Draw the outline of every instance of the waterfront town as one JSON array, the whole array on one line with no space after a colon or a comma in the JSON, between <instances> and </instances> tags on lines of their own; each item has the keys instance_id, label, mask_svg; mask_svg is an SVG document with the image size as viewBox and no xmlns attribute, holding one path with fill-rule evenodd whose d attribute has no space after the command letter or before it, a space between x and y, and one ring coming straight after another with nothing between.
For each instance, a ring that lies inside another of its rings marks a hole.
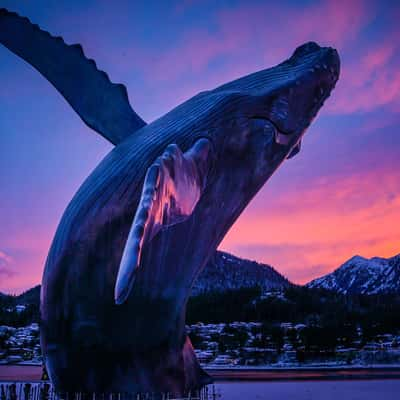
<instances>
[{"instance_id":1,"label":"waterfront town","mask_svg":"<svg viewBox=\"0 0 400 400\"><path fill-rule=\"evenodd\" d=\"M268 326L260 322L234 322L230 323L197 323L186 327L192 342L197 356L202 366L209 368L233 368L248 367L283 368L315 366L367 366L400 364L400 335L388 334L377 335L374 340L365 341L362 330L357 330L357 338L349 342L347 338L337 338L335 346L309 344L310 326L300 323L284 322ZM0 364L42 364L39 335L39 325L35 322L27 326L18 328L7 326L0 326Z\"/></svg>"}]
</instances>

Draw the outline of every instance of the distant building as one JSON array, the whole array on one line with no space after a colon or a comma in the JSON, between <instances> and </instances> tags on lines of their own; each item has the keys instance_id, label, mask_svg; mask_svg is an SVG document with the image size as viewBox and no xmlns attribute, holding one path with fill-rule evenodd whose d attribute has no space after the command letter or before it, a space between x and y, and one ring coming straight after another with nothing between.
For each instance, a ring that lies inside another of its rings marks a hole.
<instances>
[{"instance_id":1,"label":"distant building","mask_svg":"<svg viewBox=\"0 0 400 400\"><path fill-rule=\"evenodd\" d=\"M288 330L293 329L293 323L289 322L282 322L280 325L281 328L286 332Z\"/></svg>"},{"instance_id":2,"label":"distant building","mask_svg":"<svg viewBox=\"0 0 400 400\"><path fill-rule=\"evenodd\" d=\"M15 307L15 311L18 313L20 313L26 310L26 306L24 305L16 305Z\"/></svg>"}]
</instances>

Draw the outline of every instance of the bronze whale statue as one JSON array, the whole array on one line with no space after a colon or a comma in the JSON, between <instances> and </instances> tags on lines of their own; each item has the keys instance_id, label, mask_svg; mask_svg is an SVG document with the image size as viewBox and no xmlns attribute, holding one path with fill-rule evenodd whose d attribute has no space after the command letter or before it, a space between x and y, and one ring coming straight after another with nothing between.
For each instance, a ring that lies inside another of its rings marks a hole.
<instances>
[{"instance_id":1,"label":"bronze whale statue","mask_svg":"<svg viewBox=\"0 0 400 400\"><path fill-rule=\"evenodd\" d=\"M146 124L132 109L124 86L112 83L104 72L98 70L94 61L86 59L80 45L66 45L61 38L53 37L17 14L0 9L0 42L33 66L55 86L86 124L116 145L84 182L68 206L60 222L46 261L41 292L41 344L47 369L56 390L63 392L170 392L178 395L209 382L210 378L200 367L185 329L186 304L194 281L229 229L253 197L283 161L299 152L303 134L334 87L339 75L340 63L336 50L309 42L297 48L291 57L274 67L257 72L196 95L152 123Z\"/></svg>"}]
</instances>

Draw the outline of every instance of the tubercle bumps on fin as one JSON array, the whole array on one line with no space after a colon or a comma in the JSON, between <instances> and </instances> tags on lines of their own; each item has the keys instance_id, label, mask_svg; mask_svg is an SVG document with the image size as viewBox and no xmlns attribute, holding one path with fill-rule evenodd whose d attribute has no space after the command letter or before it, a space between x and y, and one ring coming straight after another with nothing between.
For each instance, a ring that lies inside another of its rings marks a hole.
<instances>
[{"instance_id":1,"label":"tubercle bumps on fin","mask_svg":"<svg viewBox=\"0 0 400 400\"><path fill-rule=\"evenodd\" d=\"M157 158L147 171L144 181L141 197L124 250L119 269L115 289L115 304L123 304L127 299L133 287L141 260L143 248L162 229L182 222L189 218L200 198L204 188L207 175L210 168L212 148L209 139L201 138L184 154L176 144L169 145L161 156Z\"/></svg>"},{"instance_id":2,"label":"tubercle bumps on fin","mask_svg":"<svg viewBox=\"0 0 400 400\"><path fill-rule=\"evenodd\" d=\"M80 44L67 44L62 37L52 35L35 24L32 24L30 20L4 8L0 8L0 43L26 61L41 73L60 93L88 126L98 132L113 144L118 144L134 132L147 124L131 108L126 87L122 84L112 82L106 72L99 69L95 61L87 58Z\"/></svg>"}]
</instances>

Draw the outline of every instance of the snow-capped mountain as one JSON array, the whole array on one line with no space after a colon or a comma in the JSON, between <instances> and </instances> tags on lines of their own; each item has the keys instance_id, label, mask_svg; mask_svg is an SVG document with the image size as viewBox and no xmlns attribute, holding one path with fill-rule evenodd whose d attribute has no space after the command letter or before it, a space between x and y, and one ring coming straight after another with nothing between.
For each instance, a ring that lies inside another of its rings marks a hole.
<instances>
[{"instance_id":1,"label":"snow-capped mountain","mask_svg":"<svg viewBox=\"0 0 400 400\"><path fill-rule=\"evenodd\" d=\"M400 254L390 258L375 257L368 259L357 255L351 258L333 272L310 282L306 286L313 288L322 288L335 291L344 294L372 294L395 293L400 293Z\"/></svg>"},{"instance_id":2,"label":"snow-capped mountain","mask_svg":"<svg viewBox=\"0 0 400 400\"><path fill-rule=\"evenodd\" d=\"M201 273L195 283L192 291L192 295L213 291L220 291L250 287L259 286L265 291L273 289L281 289L292 285L288 280L269 265L259 263L237 257L225 252L217 251Z\"/></svg>"}]
</instances>

